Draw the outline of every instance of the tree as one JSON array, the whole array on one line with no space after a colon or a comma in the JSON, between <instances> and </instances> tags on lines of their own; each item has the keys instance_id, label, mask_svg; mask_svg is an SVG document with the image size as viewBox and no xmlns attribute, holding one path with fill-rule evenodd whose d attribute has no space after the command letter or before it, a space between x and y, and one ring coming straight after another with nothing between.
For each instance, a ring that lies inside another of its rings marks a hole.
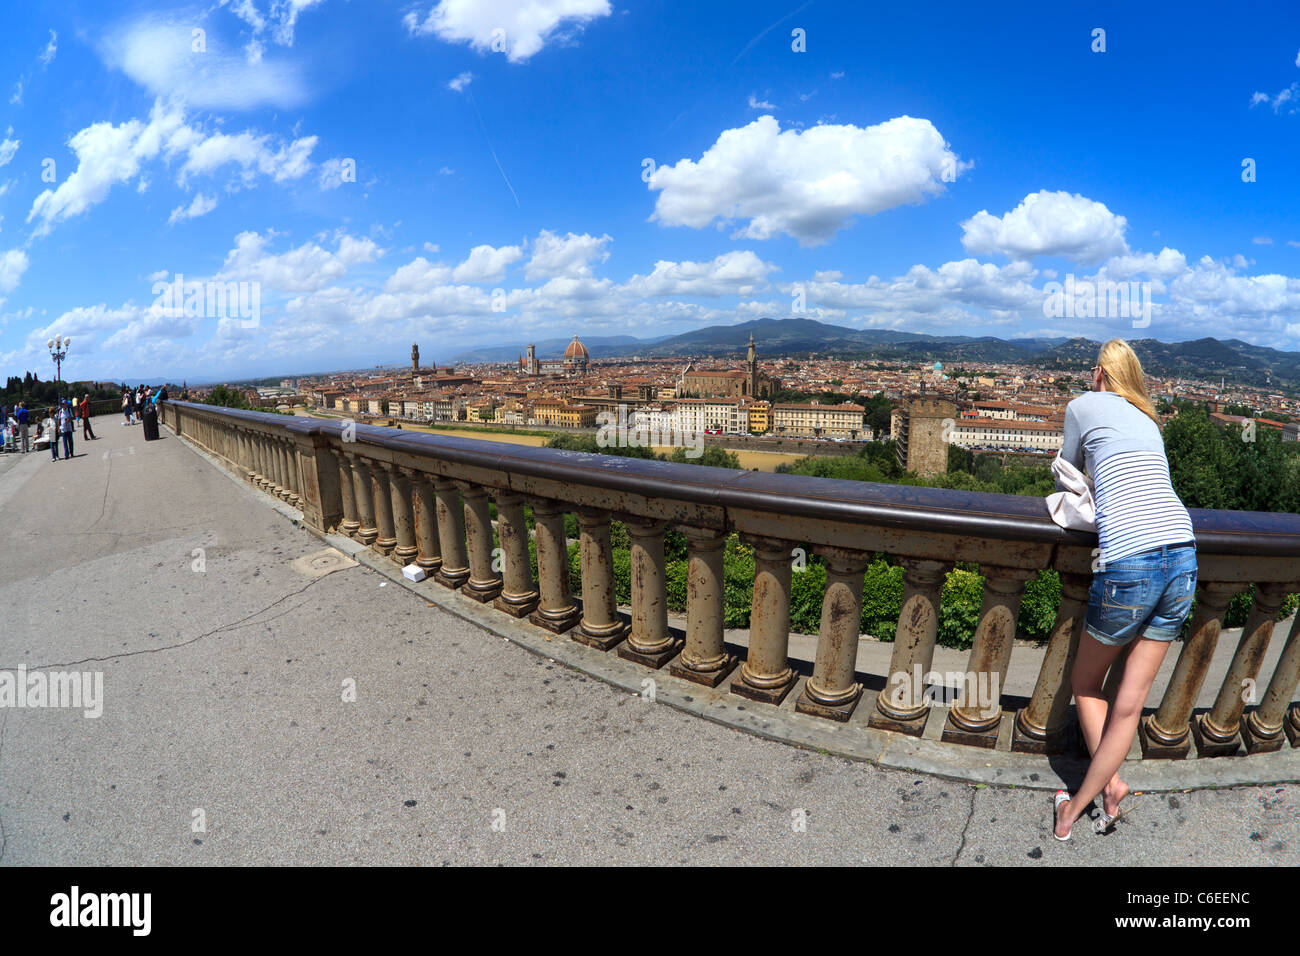
<instances>
[{"instance_id":1,"label":"tree","mask_svg":"<svg viewBox=\"0 0 1300 956\"><path fill-rule=\"evenodd\" d=\"M715 445L708 445L703 448L702 454L698 457L691 457L687 455L688 449L684 447L676 448L668 460L675 462L736 469L741 468L739 458L737 454Z\"/></svg>"}]
</instances>

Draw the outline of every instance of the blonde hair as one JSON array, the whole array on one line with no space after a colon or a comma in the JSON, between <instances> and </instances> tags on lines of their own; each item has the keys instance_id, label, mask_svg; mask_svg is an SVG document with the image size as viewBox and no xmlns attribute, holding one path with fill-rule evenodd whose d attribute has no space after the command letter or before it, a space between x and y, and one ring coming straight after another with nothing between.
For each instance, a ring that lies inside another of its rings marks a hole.
<instances>
[{"instance_id":1,"label":"blonde hair","mask_svg":"<svg viewBox=\"0 0 1300 956\"><path fill-rule=\"evenodd\" d=\"M1113 339L1106 342L1099 352L1098 363L1105 377L1107 388L1123 397L1154 421L1159 429L1161 423L1147 392L1140 362L1129 344L1121 339Z\"/></svg>"}]
</instances>

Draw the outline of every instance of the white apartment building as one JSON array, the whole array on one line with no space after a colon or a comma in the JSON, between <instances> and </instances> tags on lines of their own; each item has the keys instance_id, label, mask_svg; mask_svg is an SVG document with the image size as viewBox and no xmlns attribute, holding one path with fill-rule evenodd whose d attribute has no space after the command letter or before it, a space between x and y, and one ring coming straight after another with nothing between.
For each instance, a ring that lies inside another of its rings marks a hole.
<instances>
[{"instance_id":1,"label":"white apartment building","mask_svg":"<svg viewBox=\"0 0 1300 956\"><path fill-rule=\"evenodd\" d=\"M717 429L724 434L746 434L748 430L748 410L744 403L735 399L702 399L704 424L705 429Z\"/></svg>"},{"instance_id":2,"label":"white apartment building","mask_svg":"<svg viewBox=\"0 0 1300 956\"><path fill-rule=\"evenodd\" d=\"M867 437L864 406L848 403L837 405L778 403L772 406L772 432L778 436L799 437L823 437L862 440Z\"/></svg>"},{"instance_id":3,"label":"white apartment building","mask_svg":"<svg viewBox=\"0 0 1300 956\"><path fill-rule=\"evenodd\" d=\"M1059 451L1063 442L1063 421L1034 422L986 418L960 418L955 421L951 439L953 443L963 447L981 446L988 447L1008 447L1025 450L1048 451Z\"/></svg>"}]
</instances>

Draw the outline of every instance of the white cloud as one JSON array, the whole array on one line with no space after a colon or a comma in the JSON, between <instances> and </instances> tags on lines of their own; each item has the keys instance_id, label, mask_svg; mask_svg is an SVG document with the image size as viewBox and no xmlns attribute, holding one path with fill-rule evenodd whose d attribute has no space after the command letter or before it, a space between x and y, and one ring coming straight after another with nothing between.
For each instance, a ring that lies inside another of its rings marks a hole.
<instances>
[{"instance_id":1,"label":"white cloud","mask_svg":"<svg viewBox=\"0 0 1300 956\"><path fill-rule=\"evenodd\" d=\"M775 110L779 108L765 100L759 101L754 94L750 94L748 100L748 105L750 109Z\"/></svg>"},{"instance_id":2,"label":"white cloud","mask_svg":"<svg viewBox=\"0 0 1300 956\"><path fill-rule=\"evenodd\" d=\"M120 70L155 96L179 99L189 106L215 109L248 110L262 107L293 108L306 103L310 90L297 63L281 60L250 59L223 48L218 37L210 30L205 37L205 52L193 51L192 23L143 18L111 33L103 44L101 55L109 66Z\"/></svg>"},{"instance_id":3,"label":"white cloud","mask_svg":"<svg viewBox=\"0 0 1300 956\"><path fill-rule=\"evenodd\" d=\"M39 59L43 66L48 66L53 60L57 53L57 33L52 28L50 31L50 38L45 48L39 56Z\"/></svg>"},{"instance_id":4,"label":"white cloud","mask_svg":"<svg viewBox=\"0 0 1300 956\"><path fill-rule=\"evenodd\" d=\"M1172 278L1186 271L1188 267L1185 256L1177 250L1165 246L1158 255L1147 253L1115 256L1108 260L1100 271L1107 278L1118 281L1132 279L1140 275L1149 275L1163 280Z\"/></svg>"},{"instance_id":5,"label":"white cloud","mask_svg":"<svg viewBox=\"0 0 1300 956\"><path fill-rule=\"evenodd\" d=\"M1171 307L1189 324L1204 324L1207 333L1219 337L1240 336L1245 330L1245 323L1253 323L1263 320L1276 325L1300 312L1300 279L1274 274L1250 276L1238 275L1238 266L1230 267L1204 256L1194 268L1171 282L1169 289Z\"/></svg>"},{"instance_id":6,"label":"white cloud","mask_svg":"<svg viewBox=\"0 0 1300 956\"><path fill-rule=\"evenodd\" d=\"M596 238L588 234L576 235L571 232L564 236L542 229L532 247L532 254L525 271L525 276L529 280L559 276L577 277L592 275L591 262L597 260L602 263L608 260L610 254L604 247L612 240L608 234Z\"/></svg>"},{"instance_id":7,"label":"white cloud","mask_svg":"<svg viewBox=\"0 0 1300 956\"><path fill-rule=\"evenodd\" d=\"M146 276L146 280L151 283L152 283L166 279L170 275L169 270L163 269L151 273Z\"/></svg>"},{"instance_id":8,"label":"white cloud","mask_svg":"<svg viewBox=\"0 0 1300 956\"><path fill-rule=\"evenodd\" d=\"M337 251L331 252L314 242L305 243L280 254L269 253L266 248L273 236L244 231L235 237L235 248L228 253L221 270L213 278L218 281L259 281L263 287L263 297L269 292L297 293L318 290L342 278L350 267L373 261L384 253L373 240L342 235L339 239Z\"/></svg>"},{"instance_id":9,"label":"white cloud","mask_svg":"<svg viewBox=\"0 0 1300 956\"><path fill-rule=\"evenodd\" d=\"M12 159L17 150L21 144L20 140L5 138L0 141L0 167L7 165ZM11 134L12 129L8 130Z\"/></svg>"},{"instance_id":10,"label":"white cloud","mask_svg":"<svg viewBox=\"0 0 1300 956\"><path fill-rule=\"evenodd\" d=\"M611 14L609 0L466 0L440 0L422 19L416 11L407 12L402 22L413 36L435 35L447 43L466 43L480 52L505 52L511 62L523 62L538 52L552 39L563 42L592 20Z\"/></svg>"},{"instance_id":11,"label":"white cloud","mask_svg":"<svg viewBox=\"0 0 1300 956\"><path fill-rule=\"evenodd\" d=\"M943 191L942 179L954 177L970 165L961 163L929 121L903 116L864 129L851 125L822 125L805 131L781 130L776 119L767 114L744 127L724 131L698 161L687 159L657 168L648 180L649 189L661 191L651 218L663 224L702 228L715 221L749 220L733 237L766 239L785 232L808 246L824 243L859 214L874 214L899 205L920 202Z\"/></svg>"},{"instance_id":12,"label":"white cloud","mask_svg":"<svg viewBox=\"0 0 1300 956\"><path fill-rule=\"evenodd\" d=\"M1272 245L1273 241L1271 237L1265 236L1257 236L1252 239L1252 243L1258 245Z\"/></svg>"},{"instance_id":13,"label":"white cloud","mask_svg":"<svg viewBox=\"0 0 1300 956\"><path fill-rule=\"evenodd\" d=\"M650 276L635 275L623 286L626 292L636 296L700 296L751 295L759 288L765 285L769 274L779 270L774 264L765 262L750 250L738 250L723 254L708 262L678 261L658 261Z\"/></svg>"},{"instance_id":14,"label":"white cloud","mask_svg":"<svg viewBox=\"0 0 1300 956\"><path fill-rule=\"evenodd\" d=\"M448 283L451 278L452 270L449 266L431 263L423 257L419 257L411 262L398 268L386 281L383 287L385 291L397 294L426 291L434 287Z\"/></svg>"},{"instance_id":15,"label":"white cloud","mask_svg":"<svg viewBox=\"0 0 1300 956\"><path fill-rule=\"evenodd\" d=\"M1285 108L1288 114L1295 114L1300 108L1300 81L1282 90L1274 96L1258 91L1253 94L1250 103L1251 108L1262 103L1270 104L1274 113L1278 113Z\"/></svg>"},{"instance_id":16,"label":"white cloud","mask_svg":"<svg viewBox=\"0 0 1300 956\"><path fill-rule=\"evenodd\" d=\"M169 225L202 216L216 208L218 202L215 198L198 193L188 207L182 205L175 208L171 213L168 219Z\"/></svg>"},{"instance_id":17,"label":"white cloud","mask_svg":"<svg viewBox=\"0 0 1300 956\"><path fill-rule=\"evenodd\" d=\"M469 86L473 79L473 74L467 71L459 74L448 83L448 86L451 90L459 92Z\"/></svg>"},{"instance_id":18,"label":"white cloud","mask_svg":"<svg viewBox=\"0 0 1300 956\"><path fill-rule=\"evenodd\" d=\"M967 250L976 254L1003 254L1010 258L1027 260L1040 256L1062 256L1080 263L1096 263L1108 257L1128 253L1128 247L1123 235L1127 224L1125 217L1112 214L1105 205L1075 194L1042 190L1028 195L1017 208L998 218L983 210L961 224L964 234L961 241Z\"/></svg>"},{"instance_id":19,"label":"white cloud","mask_svg":"<svg viewBox=\"0 0 1300 956\"><path fill-rule=\"evenodd\" d=\"M355 181L356 169L354 160L350 158L334 157L323 161L320 165L317 180L318 185L323 191L338 188L348 182Z\"/></svg>"},{"instance_id":20,"label":"white cloud","mask_svg":"<svg viewBox=\"0 0 1300 956\"><path fill-rule=\"evenodd\" d=\"M9 100L10 105L22 105L23 86L24 86L23 82L21 79L15 83L14 91Z\"/></svg>"},{"instance_id":21,"label":"white cloud","mask_svg":"<svg viewBox=\"0 0 1300 956\"><path fill-rule=\"evenodd\" d=\"M452 274L454 281L460 283L477 283L497 281L504 277L507 267L522 258L524 252L520 246L493 247L485 244L474 247L465 261L456 267Z\"/></svg>"},{"instance_id":22,"label":"white cloud","mask_svg":"<svg viewBox=\"0 0 1300 956\"><path fill-rule=\"evenodd\" d=\"M0 253L0 306L4 303L5 297L17 287L29 265L29 260L25 252L21 249L11 249Z\"/></svg>"},{"instance_id":23,"label":"white cloud","mask_svg":"<svg viewBox=\"0 0 1300 956\"><path fill-rule=\"evenodd\" d=\"M222 133L210 134L186 124L181 106L156 101L147 123L135 118L115 126L103 121L80 130L67 143L79 159L77 167L57 188L44 190L33 203L26 221L37 220L36 235L45 235L58 223L82 213L103 201L114 185L128 182L141 173L143 163L160 158L170 161L184 156L177 179L184 186L195 175L210 175L228 164L238 165L241 184L250 185L259 173L279 182L303 176L311 167L309 156L317 137L305 137L274 149L270 136L249 131L234 135Z\"/></svg>"},{"instance_id":24,"label":"white cloud","mask_svg":"<svg viewBox=\"0 0 1300 956\"><path fill-rule=\"evenodd\" d=\"M426 241L423 245L424 251L436 254L440 249L439 245Z\"/></svg>"}]
</instances>

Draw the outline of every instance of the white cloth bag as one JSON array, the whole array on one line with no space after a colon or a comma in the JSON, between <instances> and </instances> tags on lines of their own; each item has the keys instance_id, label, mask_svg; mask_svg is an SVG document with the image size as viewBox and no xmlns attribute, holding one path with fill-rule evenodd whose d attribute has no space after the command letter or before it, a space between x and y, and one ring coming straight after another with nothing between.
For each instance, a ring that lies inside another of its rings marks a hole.
<instances>
[{"instance_id":1,"label":"white cloth bag","mask_svg":"<svg viewBox=\"0 0 1300 956\"><path fill-rule=\"evenodd\" d=\"M1066 489L1046 496L1046 502L1049 513L1055 523L1067 529L1096 532L1094 488L1092 479L1069 462L1058 456L1053 461L1051 469L1058 486Z\"/></svg>"}]
</instances>

